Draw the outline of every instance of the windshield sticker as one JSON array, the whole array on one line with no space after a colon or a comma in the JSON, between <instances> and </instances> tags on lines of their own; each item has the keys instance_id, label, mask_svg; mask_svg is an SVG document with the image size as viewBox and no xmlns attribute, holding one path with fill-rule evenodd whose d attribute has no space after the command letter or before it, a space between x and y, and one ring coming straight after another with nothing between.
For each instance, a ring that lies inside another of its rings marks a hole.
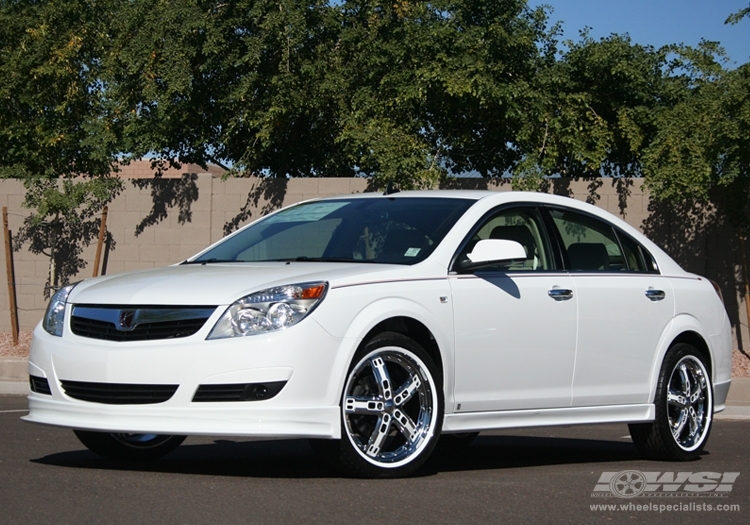
<instances>
[{"instance_id":1,"label":"windshield sticker","mask_svg":"<svg viewBox=\"0 0 750 525\"><path fill-rule=\"evenodd\" d=\"M345 206L350 202L336 202L314 203L297 206L268 218L265 224L276 223L301 222L314 222L318 221L337 210Z\"/></svg>"},{"instance_id":2,"label":"windshield sticker","mask_svg":"<svg viewBox=\"0 0 750 525\"><path fill-rule=\"evenodd\" d=\"M420 248L419 248L411 247L413 248L409 248L405 253L404 256L409 257L413 257L417 256L420 251Z\"/></svg>"}]
</instances>

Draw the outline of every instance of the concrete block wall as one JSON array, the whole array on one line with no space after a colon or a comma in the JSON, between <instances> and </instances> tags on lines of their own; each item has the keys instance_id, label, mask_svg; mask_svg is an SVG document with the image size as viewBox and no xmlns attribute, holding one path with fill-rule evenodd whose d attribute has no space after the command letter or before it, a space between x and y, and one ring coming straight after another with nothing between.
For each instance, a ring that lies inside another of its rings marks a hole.
<instances>
[{"instance_id":1,"label":"concrete block wall","mask_svg":"<svg viewBox=\"0 0 750 525\"><path fill-rule=\"evenodd\" d=\"M106 273L111 274L178 263L223 237L225 230L233 230L277 208L312 198L368 191L368 180L353 178L267 180L255 178L231 178L224 180L216 173L168 173L169 190L160 195L167 203L167 217L144 227L142 233L136 235L136 227L153 213L154 200L150 186L142 183L150 172L140 164L124 173L125 189L110 205L107 226L116 244L107 256ZM590 202L618 216L646 233L687 269L721 282L727 309L738 336L736 345L750 352L750 342L744 304L732 276L740 261L736 242L729 229L714 223L711 216L699 217L663 209L651 202L639 179L622 180L602 179L594 182L557 179L549 181L547 191ZM20 326L22 330L29 330L42 318L47 302L43 293L50 262L44 255L32 255L24 245L14 255ZM0 206L8 206L10 229L16 233L28 211L22 207L24 191L21 181L2 179L0 183ZM511 186L508 180L458 179L449 184L450 188L483 189L510 192ZM0 265L0 331L10 331L10 320L4 253ZM92 276L95 249L95 242L81 256L89 263L75 279L80 279Z\"/></svg>"}]
</instances>

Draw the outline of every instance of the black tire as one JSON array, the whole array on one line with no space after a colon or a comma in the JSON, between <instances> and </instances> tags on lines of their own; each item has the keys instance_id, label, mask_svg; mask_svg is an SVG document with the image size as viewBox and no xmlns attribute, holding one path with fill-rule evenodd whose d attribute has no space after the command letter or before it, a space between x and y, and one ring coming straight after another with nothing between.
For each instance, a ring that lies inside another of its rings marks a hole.
<instances>
[{"instance_id":1,"label":"black tire","mask_svg":"<svg viewBox=\"0 0 750 525\"><path fill-rule=\"evenodd\" d=\"M341 403L342 440L312 440L313 448L338 465L340 471L346 475L368 478L391 478L407 476L416 471L427 459L434 450L442 427L443 409L442 378L434 362L418 343L400 334L387 332L375 337L355 355L348 372Z\"/></svg>"},{"instance_id":2,"label":"black tire","mask_svg":"<svg viewBox=\"0 0 750 525\"><path fill-rule=\"evenodd\" d=\"M641 453L653 459L673 461L687 461L697 458L705 445L711 430L713 411L713 390L710 376L703 357L692 345L680 343L673 346L665 356L659 376L655 398L655 420L650 423L629 424L630 433L634 443Z\"/></svg>"},{"instance_id":3,"label":"black tire","mask_svg":"<svg viewBox=\"0 0 750 525\"><path fill-rule=\"evenodd\" d=\"M122 460L143 461L157 459L173 451L185 440L186 436L179 436L148 434L107 433L90 431L74 430L75 435L88 449L106 458Z\"/></svg>"}]
</instances>

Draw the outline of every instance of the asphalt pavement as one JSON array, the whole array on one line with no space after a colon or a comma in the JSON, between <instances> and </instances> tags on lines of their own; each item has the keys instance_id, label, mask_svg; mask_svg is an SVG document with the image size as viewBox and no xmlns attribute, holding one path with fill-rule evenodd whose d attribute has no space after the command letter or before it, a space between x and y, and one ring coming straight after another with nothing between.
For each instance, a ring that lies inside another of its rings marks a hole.
<instances>
[{"instance_id":1,"label":"asphalt pavement","mask_svg":"<svg viewBox=\"0 0 750 525\"><path fill-rule=\"evenodd\" d=\"M469 448L438 451L416 477L399 480L357 480L338 477L316 458L305 440L266 440L220 437L189 437L181 447L163 459L149 463L129 463L103 459L83 448L70 430L29 424L18 419L27 412L25 396L0 396L0 524L57 523L261 524L314 523L378 524L591 523L747 523L750 500L750 421L716 420L704 454L698 460L682 464L642 460L630 441L626 425L542 428L483 433ZM642 476L688 475L735 478L721 494L710 487L703 492L661 494L660 498L622 497L599 480L614 477Z\"/></svg>"}]
</instances>

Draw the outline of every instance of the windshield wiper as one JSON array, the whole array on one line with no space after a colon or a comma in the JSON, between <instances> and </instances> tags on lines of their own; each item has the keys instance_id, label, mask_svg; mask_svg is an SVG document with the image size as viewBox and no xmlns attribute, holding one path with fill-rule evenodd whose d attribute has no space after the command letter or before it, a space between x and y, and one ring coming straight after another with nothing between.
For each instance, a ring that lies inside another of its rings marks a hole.
<instances>
[{"instance_id":1,"label":"windshield wiper","mask_svg":"<svg viewBox=\"0 0 750 525\"><path fill-rule=\"evenodd\" d=\"M360 259L340 257L316 257L300 256L295 258L274 259L274 261L281 262L345 262L366 263L370 263L374 261Z\"/></svg>"},{"instance_id":2,"label":"windshield wiper","mask_svg":"<svg viewBox=\"0 0 750 525\"><path fill-rule=\"evenodd\" d=\"M227 263L242 262L242 261L222 259L214 258L209 258L211 259L189 261L185 260L182 264L196 264Z\"/></svg>"}]
</instances>

